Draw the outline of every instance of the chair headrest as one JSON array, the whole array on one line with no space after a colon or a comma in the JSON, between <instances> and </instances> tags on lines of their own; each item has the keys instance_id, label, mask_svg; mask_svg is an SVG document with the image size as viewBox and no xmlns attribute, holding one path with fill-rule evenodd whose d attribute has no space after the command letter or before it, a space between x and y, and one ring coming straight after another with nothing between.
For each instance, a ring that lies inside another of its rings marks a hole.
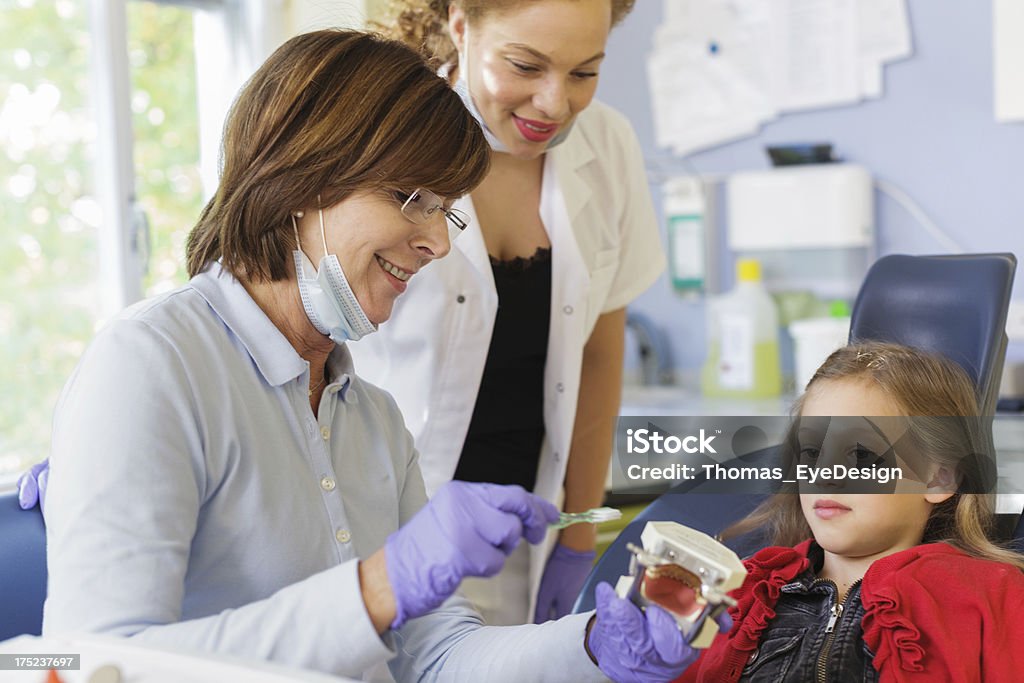
<instances>
[{"instance_id":1,"label":"chair headrest","mask_svg":"<svg viewBox=\"0 0 1024 683\"><path fill-rule=\"evenodd\" d=\"M942 354L960 364L975 382L983 414L994 414L1006 345L1005 329L1016 264L1015 255L1007 253L940 256L889 255L881 258L869 269L858 295L851 316L850 341L878 340L897 343Z\"/></svg>"}]
</instances>

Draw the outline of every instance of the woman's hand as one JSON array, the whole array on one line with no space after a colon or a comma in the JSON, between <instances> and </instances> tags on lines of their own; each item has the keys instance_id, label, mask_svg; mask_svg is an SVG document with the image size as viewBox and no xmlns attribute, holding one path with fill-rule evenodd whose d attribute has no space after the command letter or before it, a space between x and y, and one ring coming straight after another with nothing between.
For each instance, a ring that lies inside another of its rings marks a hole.
<instances>
[{"instance_id":1,"label":"woman's hand","mask_svg":"<svg viewBox=\"0 0 1024 683\"><path fill-rule=\"evenodd\" d=\"M395 599L396 614L390 628L397 629L408 620L422 615L439 605L452 594L465 576L491 576L499 572L507 557L524 537L534 545L545 538L548 525L558 519L558 509L545 500L525 491L522 487L452 481L447 483L408 523L389 536L384 546L387 576Z\"/></svg>"},{"instance_id":2,"label":"woman's hand","mask_svg":"<svg viewBox=\"0 0 1024 683\"><path fill-rule=\"evenodd\" d=\"M631 602L617 596L611 585L601 582L596 587L596 619L587 636L587 647L603 673L618 683L649 683L673 680L683 673L700 655L700 650L692 648L685 642L675 620L664 610L656 606L648 606L643 612ZM731 618L724 612L716 620L722 633L731 629Z\"/></svg>"},{"instance_id":3,"label":"woman's hand","mask_svg":"<svg viewBox=\"0 0 1024 683\"><path fill-rule=\"evenodd\" d=\"M34 465L20 476L17 483L19 505L24 510L29 510L38 503L42 511L44 503L49 471L49 461L46 459Z\"/></svg>"},{"instance_id":4,"label":"woman's hand","mask_svg":"<svg viewBox=\"0 0 1024 683\"><path fill-rule=\"evenodd\" d=\"M557 619L570 613L577 597L585 581L593 566L595 551L578 551L558 543L548 560L539 588L534 623L542 623L551 619Z\"/></svg>"}]
</instances>

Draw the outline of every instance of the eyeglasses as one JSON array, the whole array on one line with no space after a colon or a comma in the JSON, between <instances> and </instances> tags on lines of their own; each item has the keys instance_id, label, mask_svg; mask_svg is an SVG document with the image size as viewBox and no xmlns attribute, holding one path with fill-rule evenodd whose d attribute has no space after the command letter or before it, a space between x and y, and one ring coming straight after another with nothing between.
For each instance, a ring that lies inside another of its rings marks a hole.
<instances>
[{"instance_id":1,"label":"eyeglasses","mask_svg":"<svg viewBox=\"0 0 1024 683\"><path fill-rule=\"evenodd\" d=\"M427 222L439 211L444 214L448 222L449 241L453 240L463 232L470 222L468 214L458 209L447 207L439 196L428 190L418 188L408 194L398 191L394 192L395 198L402 202L401 211L406 218L417 225Z\"/></svg>"}]
</instances>

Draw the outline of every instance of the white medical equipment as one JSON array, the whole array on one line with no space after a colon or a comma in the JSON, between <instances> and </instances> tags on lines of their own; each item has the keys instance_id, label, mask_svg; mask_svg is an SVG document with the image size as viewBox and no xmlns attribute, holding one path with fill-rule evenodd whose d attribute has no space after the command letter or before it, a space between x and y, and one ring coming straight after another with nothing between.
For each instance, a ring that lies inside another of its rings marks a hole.
<instances>
[{"instance_id":1,"label":"white medical equipment","mask_svg":"<svg viewBox=\"0 0 1024 683\"><path fill-rule=\"evenodd\" d=\"M652 604L658 605L674 617L686 641L694 648L707 648L719 630L714 617L736 603L727 593L741 585L747 572L739 557L732 551L706 534L670 521L651 521L646 524L641 534L642 548L632 544L626 545L632 554L628 575L620 577L615 589L619 596L630 600L643 609Z\"/></svg>"},{"instance_id":2,"label":"white medical equipment","mask_svg":"<svg viewBox=\"0 0 1024 683\"><path fill-rule=\"evenodd\" d=\"M765 283L769 291L809 291L823 299L853 299L875 254L873 178L866 168L848 162L798 165L735 173L729 176L727 198L727 240L729 249L738 256L758 258L762 263Z\"/></svg>"}]
</instances>

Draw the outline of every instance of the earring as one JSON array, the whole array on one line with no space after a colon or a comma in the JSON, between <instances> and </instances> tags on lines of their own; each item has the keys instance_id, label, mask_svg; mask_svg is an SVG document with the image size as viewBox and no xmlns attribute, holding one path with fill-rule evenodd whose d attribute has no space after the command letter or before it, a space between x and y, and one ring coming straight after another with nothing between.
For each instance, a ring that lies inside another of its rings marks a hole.
<instances>
[{"instance_id":1,"label":"earring","mask_svg":"<svg viewBox=\"0 0 1024 683\"><path fill-rule=\"evenodd\" d=\"M296 211L295 211L291 214L296 218L300 218L300 219L304 216L304 212L300 210Z\"/></svg>"}]
</instances>

